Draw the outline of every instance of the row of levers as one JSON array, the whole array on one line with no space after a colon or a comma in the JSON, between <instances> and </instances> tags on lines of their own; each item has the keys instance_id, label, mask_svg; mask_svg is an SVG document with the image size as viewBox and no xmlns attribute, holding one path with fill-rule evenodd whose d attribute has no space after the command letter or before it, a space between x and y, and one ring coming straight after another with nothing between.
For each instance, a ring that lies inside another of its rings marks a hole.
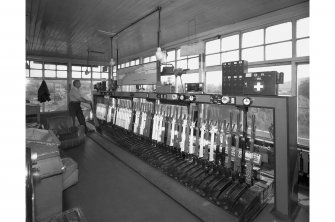
<instances>
[{"instance_id":1,"label":"row of levers","mask_svg":"<svg viewBox=\"0 0 335 222\"><path fill-rule=\"evenodd\" d=\"M251 221L262 210L273 195L273 143L266 140L255 140L257 121L255 115L245 109L232 106L224 106L209 104L171 104L137 98L130 99L118 98L107 98L101 97L97 99L96 114L101 124L99 130L119 144L123 148L162 172L236 217L241 221ZM107 110L103 115L103 109Z\"/></svg>"}]
</instances>

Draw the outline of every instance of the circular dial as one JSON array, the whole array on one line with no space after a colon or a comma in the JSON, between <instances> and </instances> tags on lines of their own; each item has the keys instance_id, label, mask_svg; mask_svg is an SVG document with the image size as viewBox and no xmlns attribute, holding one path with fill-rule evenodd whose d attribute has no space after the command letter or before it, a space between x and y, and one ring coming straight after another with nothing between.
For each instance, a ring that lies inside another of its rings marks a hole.
<instances>
[{"instance_id":1,"label":"circular dial","mask_svg":"<svg viewBox=\"0 0 335 222\"><path fill-rule=\"evenodd\" d=\"M225 104L229 103L230 99L229 96L224 96L221 98L221 102L224 104Z\"/></svg>"},{"instance_id":2,"label":"circular dial","mask_svg":"<svg viewBox=\"0 0 335 222\"><path fill-rule=\"evenodd\" d=\"M179 99L180 97L180 100L184 100L185 99L184 95L180 95Z\"/></svg>"},{"instance_id":3,"label":"circular dial","mask_svg":"<svg viewBox=\"0 0 335 222\"><path fill-rule=\"evenodd\" d=\"M189 98L190 101L194 101L195 99L196 98L192 95L190 95Z\"/></svg>"},{"instance_id":4,"label":"circular dial","mask_svg":"<svg viewBox=\"0 0 335 222\"><path fill-rule=\"evenodd\" d=\"M252 101L251 99L246 97L246 98L243 99L243 105L247 106L251 105Z\"/></svg>"}]
</instances>

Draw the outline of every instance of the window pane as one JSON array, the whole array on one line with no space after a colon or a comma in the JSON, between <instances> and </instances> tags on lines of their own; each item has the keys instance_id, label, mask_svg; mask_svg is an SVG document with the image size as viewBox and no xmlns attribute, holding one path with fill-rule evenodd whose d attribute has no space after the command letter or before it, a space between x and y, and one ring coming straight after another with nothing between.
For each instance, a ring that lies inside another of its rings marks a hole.
<instances>
[{"instance_id":1,"label":"window pane","mask_svg":"<svg viewBox=\"0 0 335 222\"><path fill-rule=\"evenodd\" d=\"M101 78L101 74L99 73L93 72L93 78L96 79L100 79Z\"/></svg>"},{"instance_id":2,"label":"window pane","mask_svg":"<svg viewBox=\"0 0 335 222\"><path fill-rule=\"evenodd\" d=\"M81 66L72 66L72 71L81 71Z\"/></svg>"},{"instance_id":3,"label":"window pane","mask_svg":"<svg viewBox=\"0 0 335 222\"><path fill-rule=\"evenodd\" d=\"M48 87L50 93L50 97L51 101L45 102L45 111L48 112L56 111L67 110L67 80L46 80L46 83Z\"/></svg>"},{"instance_id":4,"label":"window pane","mask_svg":"<svg viewBox=\"0 0 335 222\"><path fill-rule=\"evenodd\" d=\"M30 77L42 77L42 70L37 70L31 69L30 72Z\"/></svg>"},{"instance_id":5,"label":"window pane","mask_svg":"<svg viewBox=\"0 0 335 222\"><path fill-rule=\"evenodd\" d=\"M232 36L227 37L223 38L222 37L221 47L221 51L225 51L237 49L239 48L239 35L234 35Z\"/></svg>"},{"instance_id":6,"label":"window pane","mask_svg":"<svg viewBox=\"0 0 335 222\"><path fill-rule=\"evenodd\" d=\"M188 56L180 56L180 49L178 49L177 52L177 60L184 59L188 58L186 57Z\"/></svg>"},{"instance_id":7,"label":"window pane","mask_svg":"<svg viewBox=\"0 0 335 222\"><path fill-rule=\"evenodd\" d=\"M297 21L297 38L308 37L309 35L309 18L307 17L308 18L301 19Z\"/></svg>"},{"instance_id":8,"label":"window pane","mask_svg":"<svg viewBox=\"0 0 335 222\"><path fill-rule=\"evenodd\" d=\"M174 61L175 59L175 50L171 50L173 51L168 51L167 54L167 62Z\"/></svg>"},{"instance_id":9,"label":"window pane","mask_svg":"<svg viewBox=\"0 0 335 222\"><path fill-rule=\"evenodd\" d=\"M130 66L134 66L135 65L135 61L134 60L130 62Z\"/></svg>"},{"instance_id":10,"label":"window pane","mask_svg":"<svg viewBox=\"0 0 335 222\"><path fill-rule=\"evenodd\" d=\"M298 143L304 145L309 146L309 92L309 64L302 64L297 66L297 74L298 82L297 80L298 88Z\"/></svg>"},{"instance_id":11,"label":"window pane","mask_svg":"<svg viewBox=\"0 0 335 222\"><path fill-rule=\"evenodd\" d=\"M45 64L44 67L46 69L50 69L55 70L56 69L56 65L54 64Z\"/></svg>"},{"instance_id":12,"label":"window pane","mask_svg":"<svg viewBox=\"0 0 335 222\"><path fill-rule=\"evenodd\" d=\"M150 57L146 57L143 59L143 63L147 63L150 62Z\"/></svg>"},{"instance_id":13,"label":"window pane","mask_svg":"<svg viewBox=\"0 0 335 222\"><path fill-rule=\"evenodd\" d=\"M293 57L292 56L292 42L290 41L291 42L286 42L282 43L267 45L266 48L266 60L280 59Z\"/></svg>"},{"instance_id":14,"label":"window pane","mask_svg":"<svg viewBox=\"0 0 335 222\"><path fill-rule=\"evenodd\" d=\"M57 70L67 70L67 65L57 65Z\"/></svg>"},{"instance_id":15,"label":"window pane","mask_svg":"<svg viewBox=\"0 0 335 222\"><path fill-rule=\"evenodd\" d=\"M52 77L50 78L55 77L56 77L56 71L54 70L45 70L44 74L46 78L47 77Z\"/></svg>"},{"instance_id":16,"label":"window pane","mask_svg":"<svg viewBox=\"0 0 335 222\"><path fill-rule=\"evenodd\" d=\"M263 52L264 47L262 46L260 47L256 47L242 50L242 58L243 60L247 60L248 62L263 61L264 59L264 50Z\"/></svg>"},{"instance_id":17,"label":"window pane","mask_svg":"<svg viewBox=\"0 0 335 222\"><path fill-rule=\"evenodd\" d=\"M81 78L81 72L72 72L72 78Z\"/></svg>"},{"instance_id":18,"label":"window pane","mask_svg":"<svg viewBox=\"0 0 335 222\"><path fill-rule=\"evenodd\" d=\"M183 92L185 89L185 84L188 83L198 83L199 81L199 74L197 73L188 73L190 74L185 74L181 76L182 82L180 81L180 77L177 77L178 85L178 90L179 92ZM184 85L181 85L182 84Z\"/></svg>"},{"instance_id":19,"label":"window pane","mask_svg":"<svg viewBox=\"0 0 335 222\"><path fill-rule=\"evenodd\" d=\"M130 65L130 63L128 62L126 62L125 67L129 67Z\"/></svg>"},{"instance_id":20,"label":"window pane","mask_svg":"<svg viewBox=\"0 0 335 222\"><path fill-rule=\"evenodd\" d=\"M116 71L116 66L114 66L112 71L113 71L114 74Z\"/></svg>"},{"instance_id":21,"label":"window pane","mask_svg":"<svg viewBox=\"0 0 335 222\"><path fill-rule=\"evenodd\" d=\"M309 38L305 39L297 40L297 55L298 57L303 56L309 56Z\"/></svg>"},{"instance_id":22,"label":"window pane","mask_svg":"<svg viewBox=\"0 0 335 222\"><path fill-rule=\"evenodd\" d=\"M26 77L29 77L29 69L26 69Z\"/></svg>"},{"instance_id":23,"label":"window pane","mask_svg":"<svg viewBox=\"0 0 335 222\"><path fill-rule=\"evenodd\" d=\"M101 68L100 66L93 66L92 68L93 72L100 72Z\"/></svg>"},{"instance_id":24,"label":"window pane","mask_svg":"<svg viewBox=\"0 0 335 222\"><path fill-rule=\"evenodd\" d=\"M86 72L86 68L85 71L82 72L82 78L85 79L90 79L92 74L91 73L90 69L88 69L88 74L84 73Z\"/></svg>"},{"instance_id":25,"label":"window pane","mask_svg":"<svg viewBox=\"0 0 335 222\"><path fill-rule=\"evenodd\" d=\"M187 69L187 60L186 59L184 60L177 61L176 69L177 68Z\"/></svg>"},{"instance_id":26,"label":"window pane","mask_svg":"<svg viewBox=\"0 0 335 222\"><path fill-rule=\"evenodd\" d=\"M37 69L42 69L42 63L38 62L31 61L30 64L30 68Z\"/></svg>"},{"instance_id":27,"label":"window pane","mask_svg":"<svg viewBox=\"0 0 335 222\"><path fill-rule=\"evenodd\" d=\"M214 71L212 72L206 72L206 93L216 93L221 94L222 92L222 71Z\"/></svg>"},{"instance_id":28,"label":"window pane","mask_svg":"<svg viewBox=\"0 0 335 222\"><path fill-rule=\"evenodd\" d=\"M220 65L220 54L216 54L212 55L206 56L205 60L206 62L206 66L209 66Z\"/></svg>"},{"instance_id":29,"label":"window pane","mask_svg":"<svg viewBox=\"0 0 335 222\"><path fill-rule=\"evenodd\" d=\"M135 61L135 65L139 65L139 59L136 59Z\"/></svg>"},{"instance_id":30,"label":"window pane","mask_svg":"<svg viewBox=\"0 0 335 222\"><path fill-rule=\"evenodd\" d=\"M57 78L67 78L67 71L57 71Z\"/></svg>"},{"instance_id":31,"label":"window pane","mask_svg":"<svg viewBox=\"0 0 335 222\"><path fill-rule=\"evenodd\" d=\"M120 65L117 66L119 70L121 67Z\"/></svg>"},{"instance_id":32,"label":"window pane","mask_svg":"<svg viewBox=\"0 0 335 222\"><path fill-rule=\"evenodd\" d=\"M283 65L279 66L272 66L264 67L250 68L249 67L248 72L255 72L268 71L272 71L283 72L284 74L284 82L283 84L279 84L279 95L291 95L292 91L291 90L292 82L291 84L292 74L291 65Z\"/></svg>"},{"instance_id":33,"label":"window pane","mask_svg":"<svg viewBox=\"0 0 335 222\"><path fill-rule=\"evenodd\" d=\"M38 90L42 82L42 80L38 79L32 79L26 78L26 100L28 100L32 103L37 104L39 104L38 99ZM41 110L42 112L42 109Z\"/></svg>"},{"instance_id":34,"label":"window pane","mask_svg":"<svg viewBox=\"0 0 335 222\"><path fill-rule=\"evenodd\" d=\"M175 85L175 77L174 75L170 75L168 76L161 76L161 84L164 85Z\"/></svg>"},{"instance_id":35,"label":"window pane","mask_svg":"<svg viewBox=\"0 0 335 222\"><path fill-rule=\"evenodd\" d=\"M226 62L235 61L239 60L239 52L238 50L236 51L232 51L224 53L221 53L221 63Z\"/></svg>"},{"instance_id":36,"label":"window pane","mask_svg":"<svg viewBox=\"0 0 335 222\"><path fill-rule=\"evenodd\" d=\"M188 69L199 69L199 57L195 57L197 58L188 59Z\"/></svg>"},{"instance_id":37,"label":"window pane","mask_svg":"<svg viewBox=\"0 0 335 222\"><path fill-rule=\"evenodd\" d=\"M152 62L156 61L156 56L151 56L150 59L151 63Z\"/></svg>"},{"instance_id":38,"label":"window pane","mask_svg":"<svg viewBox=\"0 0 335 222\"><path fill-rule=\"evenodd\" d=\"M189 74L184 74L181 76L183 84L188 83L198 83L199 81L199 73L187 73Z\"/></svg>"},{"instance_id":39,"label":"window pane","mask_svg":"<svg viewBox=\"0 0 335 222\"><path fill-rule=\"evenodd\" d=\"M216 39L216 40L206 42L205 49L205 54L208 54L220 52L220 39Z\"/></svg>"},{"instance_id":40,"label":"window pane","mask_svg":"<svg viewBox=\"0 0 335 222\"><path fill-rule=\"evenodd\" d=\"M290 22L272 26L266 28L266 43L271 43L275 42L288 40L292 38L292 23Z\"/></svg>"},{"instance_id":41,"label":"window pane","mask_svg":"<svg viewBox=\"0 0 335 222\"><path fill-rule=\"evenodd\" d=\"M257 30L245 33L242 34L242 46L243 48L248 47L259 45L263 44L264 42L264 29L260 29L258 30Z\"/></svg>"},{"instance_id":42,"label":"window pane","mask_svg":"<svg viewBox=\"0 0 335 222\"><path fill-rule=\"evenodd\" d=\"M108 73L104 72L105 73L101 73L101 78L106 79L108 79Z\"/></svg>"},{"instance_id":43,"label":"window pane","mask_svg":"<svg viewBox=\"0 0 335 222\"><path fill-rule=\"evenodd\" d=\"M121 65L121 68L124 68L125 66L125 64L123 62Z\"/></svg>"}]
</instances>

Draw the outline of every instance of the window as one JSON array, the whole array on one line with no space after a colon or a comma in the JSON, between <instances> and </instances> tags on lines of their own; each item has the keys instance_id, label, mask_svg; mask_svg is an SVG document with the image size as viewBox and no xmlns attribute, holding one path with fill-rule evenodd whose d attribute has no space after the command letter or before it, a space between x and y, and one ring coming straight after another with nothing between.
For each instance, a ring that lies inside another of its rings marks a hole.
<instances>
[{"instance_id":1,"label":"window","mask_svg":"<svg viewBox=\"0 0 335 222\"><path fill-rule=\"evenodd\" d=\"M296 35L297 39L296 43L297 45L296 49L296 53L298 57L303 56L309 56L309 18L304 18L297 21L297 30Z\"/></svg>"},{"instance_id":2,"label":"window","mask_svg":"<svg viewBox=\"0 0 335 222\"><path fill-rule=\"evenodd\" d=\"M220 52L220 39L215 39L217 40L214 40L206 42L205 47L205 51L206 55L209 54L217 53Z\"/></svg>"},{"instance_id":3,"label":"window","mask_svg":"<svg viewBox=\"0 0 335 222\"><path fill-rule=\"evenodd\" d=\"M309 71L309 64L301 64L297 66L297 84L298 94L297 92L298 98L298 111L297 109L298 115L298 127L297 125L298 133L298 144L309 146L309 92L309 82L310 78Z\"/></svg>"},{"instance_id":4,"label":"window","mask_svg":"<svg viewBox=\"0 0 335 222\"><path fill-rule=\"evenodd\" d=\"M264 60L264 46L259 46L261 47L256 47L245 49L242 50L242 59L247 61L249 62L253 62L260 61Z\"/></svg>"},{"instance_id":5,"label":"window","mask_svg":"<svg viewBox=\"0 0 335 222\"><path fill-rule=\"evenodd\" d=\"M213 71L211 72L206 72L206 93L218 93L218 94L222 92L222 71Z\"/></svg>"},{"instance_id":6,"label":"window","mask_svg":"<svg viewBox=\"0 0 335 222\"><path fill-rule=\"evenodd\" d=\"M170 50L172 51L168 51L167 54L167 62L170 62L175 61L176 57L175 52L175 50Z\"/></svg>"},{"instance_id":7,"label":"window","mask_svg":"<svg viewBox=\"0 0 335 222\"><path fill-rule=\"evenodd\" d=\"M42 80L40 79L38 79L26 78L26 99L30 101L30 103L37 104L41 104L38 101L38 90L41 84ZM43 111L42 106L40 107L41 111Z\"/></svg>"},{"instance_id":8,"label":"window","mask_svg":"<svg viewBox=\"0 0 335 222\"><path fill-rule=\"evenodd\" d=\"M186 69L194 70L195 69L199 69L199 57L198 55L192 56L180 56L180 49L178 49L177 52L177 59L175 67L177 68ZM174 61L173 62L169 62L174 65Z\"/></svg>"},{"instance_id":9,"label":"window","mask_svg":"<svg viewBox=\"0 0 335 222\"><path fill-rule=\"evenodd\" d=\"M292 23L290 22L286 22L288 23L284 23L277 25L271 26L266 28L266 35L265 44L272 43L288 40L291 40L292 36Z\"/></svg>"},{"instance_id":10,"label":"window","mask_svg":"<svg viewBox=\"0 0 335 222\"><path fill-rule=\"evenodd\" d=\"M42 68L43 70L42 64L43 63L39 62L30 61L30 77L42 77L43 73Z\"/></svg>"},{"instance_id":11,"label":"window","mask_svg":"<svg viewBox=\"0 0 335 222\"><path fill-rule=\"evenodd\" d=\"M150 61L150 57L146 57L143 59L143 63L149 63Z\"/></svg>"},{"instance_id":12,"label":"window","mask_svg":"<svg viewBox=\"0 0 335 222\"><path fill-rule=\"evenodd\" d=\"M181 92L185 91L185 84L188 83L198 83L199 81L199 73L186 73L188 74L183 74L180 80L180 77L177 77L178 87L178 91Z\"/></svg>"},{"instance_id":13,"label":"window","mask_svg":"<svg viewBox=\"0 0 335 222\"><path fill-rule=\"evenodd\" d=\"M256 31L247 32L242 34L242 48L251 47L252 47L264 44L264 29L254 30Z\"/></svg>"},{"instance_id":14,"label":"window","mask_svg":"<svg viewBox=\"0 0 335 222\"><path fill-rule=\"evenodd\" d=\"M266 41L265 39L266 44L270 44L265 46L265 56L266 60L270 60L288 58L292 57L292 23L290 22L286 22L288 23L284 23L277 25L271 26L266 28Z\"/></svg>"},{"instance_id":15,"label":"window","mask_svg":"<svg viewBox=\"0 0 335 222\"><path fill-rule=\"evenodd\" d=\"M281 95L291 95L292 93L292 89L291 91L292 85L291 81L292 77L292 74L291 65L279 65L277 66L270 66L264 67L250 68L249 67L248 72L253 72L272 71L283 72L284 74L284 84L279 84L278 94Z\"/></svg>"},{"instance_id":16,"label":"window","mask_svg":"<svg viewBox=\"0 0 335 222\"><path fill-rule=\"evenodd\" d=\"M60 111L67 110L67 80L48 80L47 78L46 83L47 85L50 93L50 97L51 101L45 102L45 112Z\"/></svg>"}]
</instances>

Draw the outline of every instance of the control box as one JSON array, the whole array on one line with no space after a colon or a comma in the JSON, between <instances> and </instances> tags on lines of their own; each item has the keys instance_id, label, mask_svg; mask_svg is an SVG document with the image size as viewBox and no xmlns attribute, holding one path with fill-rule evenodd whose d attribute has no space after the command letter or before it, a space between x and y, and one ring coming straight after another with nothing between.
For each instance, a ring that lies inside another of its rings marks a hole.
<instances>
[{"instance_id":1,"label":"control box","mask_svg":"<svg viewBox=\"0 0 335 222\"><path fill-rule=\"evenodd\" d=\"M276 71L269 71L265 72L258 72L246 73L245 76L244 94L251 95L263 95L274 96L278 95L278 84L282 84L283 82L284 77L283 72L279 73Z\"/></svg>"},{"instance_id":2,"label":"control box","mask_svg":"<svg viewBox=\"0 0 335 222\"><path fill-rule=\"evenodd\" d=\"M244 60L239 60L241 61L237 61L222 63L222 94L225 95L243 95L244 81L246 71L247 73L248 66L248 62Z\"/></svg>"}]
</instances>

